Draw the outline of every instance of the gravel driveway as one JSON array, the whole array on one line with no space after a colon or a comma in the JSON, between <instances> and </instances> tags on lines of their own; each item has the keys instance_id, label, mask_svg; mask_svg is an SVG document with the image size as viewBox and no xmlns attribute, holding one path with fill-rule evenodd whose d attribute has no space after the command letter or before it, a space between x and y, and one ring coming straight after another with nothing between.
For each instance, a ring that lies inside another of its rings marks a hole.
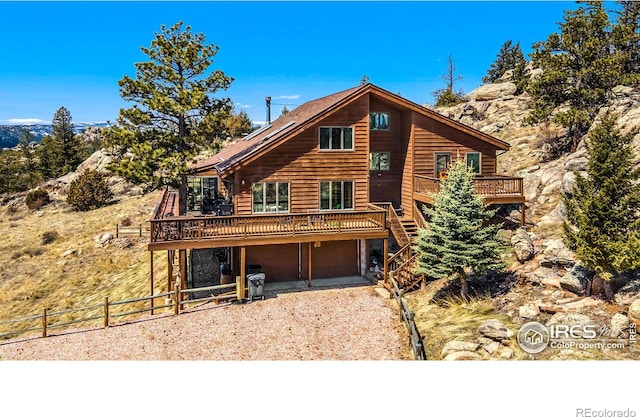
<instances>
[{"instance_id":1,"label":"gravel driveway","mask_svg":"<svg viewBox=\"0 0 640 417\"><path fill-rule=\"evenodd\" d=\"M179 316L166 315L143 318L136 322L103 329L86 330L45 338L34 338L29 340L0 342L0 357L4 360L389 360L410 359L411 355L406 333L393 302L378 295L371 286L275 293L265 300L245 304L215 305L211 303L187 310Z\"/></svg>"}]
</instances>

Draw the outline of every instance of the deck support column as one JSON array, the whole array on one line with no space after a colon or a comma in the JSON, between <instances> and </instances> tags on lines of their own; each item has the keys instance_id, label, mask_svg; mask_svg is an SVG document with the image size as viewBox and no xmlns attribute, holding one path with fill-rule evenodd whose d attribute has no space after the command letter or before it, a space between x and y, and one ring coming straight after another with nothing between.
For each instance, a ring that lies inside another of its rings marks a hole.
<instances>
[{"instance_id":1,"label":"deck support column","mask_svg":"<svg viewBox=\"0 0 640 417\"><path fill-rule=\"evenodd\" d=\"M186 250L182 249L178 251L179 272L180 290L185 290L186 288L187 262ZM180 305L180 310L184 309L184 305Z\"/></svg>"},{"instance_id":2,"label":"deck support column","mask_svg":"<svg viewBox=\"0 0 640 417\"><path fill-rule=\"evenodd\" d=\"M313 245L310 241L308 244L308 283L307 281L308 287L311 287L312 275L312 249Z\"/></svg>"},{"instance_id":3,"label":"deck support column","mask_svg":"<svg viewBox=\"0 0 640 417\"><path fill-rule=\"evenodd\" d=\"M152 297L150 301L151 302L151 306L150 315L154 315L154 297L153 299L154 293L154 252L150 250L150 296Z\"/></svg>"},{"instance_id":4,"label":"deck support column","mask_svg":"<svg viewBox=\"0 0 640 417\"><path fill-rule=\"evenodd\" d=\"M239 295L241 300L245 298L246 273L246 246L242 246L240 249L240 288L241 294Z\"/></svg>"},{"instance_id":5,"label":"deck support column","mask_svg":"<svg viewBox=\"0 0 640 417\"><path fill-rule=\"evenodd\" d=\"M388 281L388 272L389 274L388 265L388 260L389 258L388 253L389 249L388 238L383 239L384 244L383 257L384 257L383 262L383 270L384 282L387 283Z\"/></svg>"},{"instance_id":6,"label":"deck support column","mask_svg":"<svg viewBox=\"0 0 640 417\"><path fill-rule=\"evenodd\" d=\"M522 203L521 206L521 226L524 226L526 222L526 207L525 203Z\"/></svg>"},{"instance_id":7,"label":"deck support column","mask_svg":"<svg viewBox=\"0 0 640 417\"><path fill-rule=\"evenodd\" d=\"M173 287L172 279L173 277L173 250L168 250L167 253L167 278L168 280L167 291L171 291Z\"/></svg>"}]
</instances>

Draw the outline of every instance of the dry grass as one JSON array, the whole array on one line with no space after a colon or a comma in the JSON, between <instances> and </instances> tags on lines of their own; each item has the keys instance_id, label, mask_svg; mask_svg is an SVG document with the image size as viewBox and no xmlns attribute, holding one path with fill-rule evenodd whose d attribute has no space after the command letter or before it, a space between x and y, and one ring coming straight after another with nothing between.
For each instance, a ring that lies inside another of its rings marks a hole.
<instances>
[{"instance_id":1,"label":"dry grass","mask_svg":"<svg viewBox=\"0 0 640 417\"><path fill-rule=\"evenodd\" d=\"M11 221L0 221L0 232L3 238L0 242L0 258L7 260L0 273L0 322L40 314L44 308L56 311L80 307L102 302L107 295L112 300L130 299L149 295L149 256L143 239L139 239L134 245L126 249L119 249L111 245L101 248L95 247L94 236L106 232L115 232L115 226L121 219L128 218L135 224L147 221L161 194L157 192L143 196L131 197L118 204L87 212L76 212L70 209L61 201L55 201L38 211L31 211L23 205L16 211L4 209L3 218ZM76 319L94 315L96 311L86 311L63 317L67 319ZM161 275L163 271L162 254L157 253L156 274ZM159 280L156 292L166 291L166 280ZM122 307L122 311L138 309L142 306L131 305ZM0 334L16 328L0 325ZM33 327L33 323L27 322L17 326L21 328ZM75 253L62 256L68 249Z\"/></svg>"},{"instance_id":2,"label":"dry grass","mask_svg":"<svg viewBox=\"0 0 640 417\"><path fill-rule=\"evenodd\" d=\"M479 335L477 329L485 320L498 319L509 329L516 333L519 326L511 322L510 318L497 313L490 298L479 298L466 302L456 298L450 298L436 303L430 302L431 298L425 291L419 291L407 296L409 307L415 312L415 320L419 330L424 339L425 350L429 359L440 359L441 350L446 343L452 340L457 340L473 342ZM514 351L517 359L528 359L525 353L520 350L514 338L509 345Z\"/></svg>"}]
</instances>

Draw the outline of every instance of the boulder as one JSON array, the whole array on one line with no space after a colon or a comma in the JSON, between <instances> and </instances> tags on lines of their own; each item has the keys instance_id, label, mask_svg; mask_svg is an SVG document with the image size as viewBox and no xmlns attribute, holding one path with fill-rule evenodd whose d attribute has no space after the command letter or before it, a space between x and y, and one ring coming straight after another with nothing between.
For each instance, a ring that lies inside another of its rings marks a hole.
<instances>
[{"instance_id":1,"label":"boulder","mask_svg":"<svg viewBox=\"0 0 640 417\"><path fill-rule=\"evenodd\" d=\"M544 257L539 261L539 265L544 268L571 267L576 264L574 260L560 257Z\"/></svg>"},{"instance_id":2,"label":"boulder","mask_svg":"<svg viewBox=\"0 0 640 417\"><path fill-rule=\"evenodd\" d=\"M545 325L548 327L555 324L576 325L593 325L594 321L588 316L584 314L578 313L574 313L558 312L553 315L547 322Z\"/></svg>"},{"instance_id":3,"label":"boulder","mask_svg":"<svg viewBox=\"0 0 640 417\"><path fill-rule=\"evenodd\" d=\"M532 304L528 304L519 307L519 317L526 319L533 319L537 317L540 313L539 309L536 305Z\"/></svg>"},{"instance_id":4,"label":"boulder","mask_svg":"<svg viewBox=\"0 0 640 417\"><path fill-rule=\"evenodd\" d=\"M561 288L581 296L590 295L590 289L592 280L595 272L578 263L571 268L560 280L560 284Z\"/></svg>"},{"instance_id":5,"label":"boulder","mask_svg":"<svg viewBox=\"0 0 640 417\"><path fill-rule=\"evenodd\" d=\"M620 336L625 331L629 329L629 320L627 316L621 313L617 313L610 319L609 334L612 338L616 338Z\"/></svg>"},{"instance_id":6,"label":"boulder","mask_svg":"<svg viewBox=\"0 0 640 417\"><path fill-rule=\"evenodd\" d=\"M457 351L451 353L445 357L444 358L445 361L469 360L478 360L482 359L482 356L477 353L473 352L465 351Z\"/></svg>"},{"instance_id":7,"label":"boulder","mask_svg":"<svg viewBox=\"0 0 640 417\"><path fill-rule=\"evenodd\" d=\"M563 193L568 194L573 194L576 188L576 175L574 171L569 171L564 174L564 175L562 179L562 186L561 188Z\"/></svg>"},{"instance_id":8,"label":"boulder","mask_svg":"<svg viewBox=\"0 0 640 417\"><path fill-rule=\"evenodd\" d=\"M543 254L547 257L557 257L563 253L567 251L563 242L561 239L550 239L543 243Z\"/></svg>"},{"instance_id":9,"label":"boulder","mask_svg":"<svg viewBox=\"0 0 640 417\"><path fill-rule=\"evenodd\" d=\"M491 319L484 322L478 327L478 331L484 336L494 340L500 341L507 340L513 337L513 332L507 328L500 320L495 319Z\"/></svg>"},{"instance_id":10,"label":"boulder","mask_svg":"<svg viewBox=\"0 0 640 417\"><path fill-rule=\"evenodd\" d=\"M623 286L618 290L614 296L614 300L617 305L624 306L630 305L634 301L640 299L640 280L634 280L629 282Z\"/></svg>"},{"instance_id":11,"label":"boulder","mask_svg":"<svg viewBox=\"0 0 640 417\"><path fill-rule=\"evenodd\" d=\"M514 234L511 239L511 243L513 247L515 255L519 262L523 263L533 258L535 254L535 248L531 236L523 229L519 227Z\"/></svg>"},{"instance_id":12,"label":"boulder","mask_svg":"<svg viewBox=\"0 0 640 417\"><path fill-rule=\"evenodd\" d=\"M523 175L523 191L526 201L535 201L537 197L539 188L541 184L541 180L540 176L533 174Z\"/></svg>"},{"instance_id":13,"label":"boulder","mask_svg":"<svg viewBox=\"0 0 640 417\"><path fill-rule=\"evenodd\" d=\"M628 313L628 317L630 321L633 321L636 325L640 325L640 299L636 299L638 300L633 301L629 307Z\"/></svg>"},{"instance_id":14,"label":"boulder","mask_svg":"<svg viewBox=\"0 0 640 417\"><path fill-rule=\"evenodd\" d=\"M513 358L514 354L514 350L508 347L502 347L498 352L497 357L501 359L509 359Z\"/></svg>"},{"instance_id":15,"label":"boulder","mask_svg":"<svg viewBox=\"0 0 640 417\"><path fill-rule=\"evenodd\" d=\"M494 100L498 98L513 95L518 90L515 84L511 82L503 82L501 83L491 84L487 84L479 87L468 94L467 96L470 100L481 101Z\"/></svg>"},{"instance_id":16,"label":"boulder","mask_svg":"<svg viewBox=\"0 0 640 417\"><path fill-rule=\"evenodd\" d=\"M441 357L445 357L454 352L459 352L463 351L468 352L474 352L478 349L479 345L478 343L461 341L459 340L454 340L446 343L443 348L441 352Z\"/></svg>"}]
</instances>

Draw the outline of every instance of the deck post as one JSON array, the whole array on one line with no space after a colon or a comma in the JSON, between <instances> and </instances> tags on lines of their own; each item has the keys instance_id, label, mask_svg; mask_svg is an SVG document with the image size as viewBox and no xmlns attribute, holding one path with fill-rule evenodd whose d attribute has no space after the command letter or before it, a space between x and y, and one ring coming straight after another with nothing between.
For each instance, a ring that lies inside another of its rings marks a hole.
<instances>
[{"instance_id":1,"label":"deck post","mask_svg":"<svg viewBox=\"0 0 640 417\"><path fill-rule=\"evenodd\" d=\"M244 299L245 297L246 270L246 248L247 247L244 246L240 247L240 283L240 289L241 293L239 299Z\"/></svg>"},{"instance_id":2,"label":"deck post","mask_svg":"<svg viewBox=\"0 0 640 417\"><path fill-rule=\"evenodd\" d=\"M178 254L179 260L179 265L180 271L179 275L180 283L180 290L186 289L187 266L187 262L186 258L187 258L185 249L181 249ZM181 304L180 309L182 310L185 306Z\"/></svg>"},{"instance_id":3,"label":"deck post","mask_svg":"<svg viewBox=\"0 0 640 417\"><path fill-rule=\"evenodd\" d=\"M521 226L524 226L526 222L526 208L525 203L522 203L521 206Z\"/></svg>"},{"instance_id":4,"label":"deck post","mask_svg":"<svg viewBox=\"0 0 640 417\"><path fill-rule=\"evenodd\" d=\"M383 255L384 256L383 263L384 282L387 283L388 281L388 272L389 274L388 265L388 260L389 258L388 253L389 249L388 238L385 238L383 242L384 242L384 246Z\"/></svg>"},{"instance_id":5,"label":"deck post","mask_svg":"<svg viewBox=\"0 0 640 417\"><path fill-rule=\"evenodd\" d=\"M167 253L167 279L168 277L167 291L170 291L172 287L173 267L173 250L168 250Z\"/></svg>"},{"instance_id":6,"label":"deck post","mask_svg":"<svg viewBox=\"0 0 640 417\"><path fill-rule=\"evenodd\" d=\"M154 295L154 252L150 250L150 293L151 297L155 296ZM155 298L151 298L151 306L150 315L154 315L154 299Z\"/></svg>"},{"instance_id":7,"label":"deck post","mask_svg":"<svg viewBox=\"0 0 640 417\"><path fill-rule=\"evenodd\" d=\"M312 244L310 241L308 244L308 281L307 283L309 287L311 287L312 273Z\"/></svg>"}]
</instances>

